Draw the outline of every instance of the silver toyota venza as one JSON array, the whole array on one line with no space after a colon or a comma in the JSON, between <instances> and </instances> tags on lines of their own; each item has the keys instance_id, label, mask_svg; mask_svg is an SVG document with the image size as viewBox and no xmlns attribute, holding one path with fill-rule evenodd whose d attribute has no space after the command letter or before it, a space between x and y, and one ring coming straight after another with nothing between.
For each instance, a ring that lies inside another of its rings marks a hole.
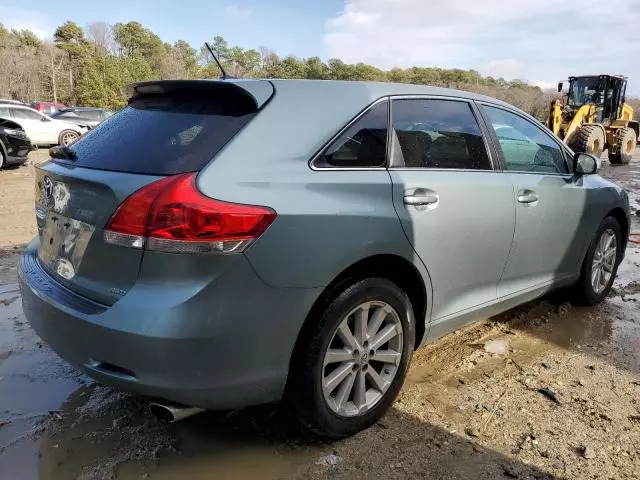
<instances>
[{"instance_id":1,"label":"silver toyota venza","mask_svg":"<svg viewBox=\"0 0 640 480\"><path fill-rule=\"evenodd\" d=\"M560 287L572 287L577 300L590 305L601 302L608 293L623 255L629 230L628 200L624 190L596 175L598 159L573 152L532 117L495 99L459 91L404 84L282 80L230 81L149 81L131 86L128 106L68 147L52 148L51 159L36 169L36 211L38 234L22 255L20 271L24 311L33 328L60 356L101 382L132 392L204 409L226 409L283 400L304 426L318 434L337 439L369 426L389 408L401 388L414 349L472 321L490 316Z\"/></svg>"}]
</instances>

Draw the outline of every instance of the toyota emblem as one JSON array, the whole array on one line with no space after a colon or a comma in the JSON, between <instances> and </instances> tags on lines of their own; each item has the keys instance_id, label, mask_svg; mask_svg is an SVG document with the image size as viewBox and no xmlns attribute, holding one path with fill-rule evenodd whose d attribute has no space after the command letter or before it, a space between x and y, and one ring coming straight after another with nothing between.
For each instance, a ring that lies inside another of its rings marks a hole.
<instances>
[{"instance_id":1,"label":"toyota emblem","mask_svg":"<svg viewBox=\"0 0 640 480\"><path fill-rule=\"evenodd\" d=\"M43 180L43 184L42 188L43 192L45 198L49 199L52 198L53 194L54 186L52 180L47 176L45 176Z\"/></svg>"}]
</instances>

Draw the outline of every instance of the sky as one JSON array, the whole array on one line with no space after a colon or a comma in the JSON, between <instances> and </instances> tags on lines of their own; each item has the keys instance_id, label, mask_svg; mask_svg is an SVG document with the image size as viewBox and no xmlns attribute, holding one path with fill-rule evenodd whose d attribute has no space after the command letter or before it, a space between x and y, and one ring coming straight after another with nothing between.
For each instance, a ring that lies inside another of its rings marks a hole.
<instances>
[{"instance_id":1,"label":"sky","mask_svg":"<svg viewBox=\"0 0 640 480\"><path fill-rule=\"evenodd\" d=\"M538 0L532 1L500 0L281 0L198 1L142 0L110 0L106 2L83 2L63 0L0 0L0 21L8 28L29 28L42 38L51 37L56 27L68 19L82 26L95 21L112 23L136 20L159 35L163 41L186 40L197 48L215 35L222 35L231 44L246 48L269 47L282 56L292 54L301 57L318 56L324 59L336 57L350 63L363 62L385 68L416 66L475 69L483 74L510 79L520 78L545 88L551 88L570 75L601 73L623 74L629 77L628 93L640 97L640 0Z\"/></svg>"}]
</instances>

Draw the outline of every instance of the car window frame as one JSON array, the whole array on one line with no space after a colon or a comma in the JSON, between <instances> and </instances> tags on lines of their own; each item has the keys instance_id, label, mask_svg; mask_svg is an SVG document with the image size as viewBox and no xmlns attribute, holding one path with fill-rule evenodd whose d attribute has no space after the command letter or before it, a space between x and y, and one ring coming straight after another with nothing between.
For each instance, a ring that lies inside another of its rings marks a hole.
<instances>
[{"instance_id":1,"label":"car window frame","mask_svg":"<svg viewBox=\"0 0 640 480\"><path fill-rule=\"evenodd\" d=\"M482 115L478 107L471 98L442 95L414 94L410 95L404 94L390 96L390 109L389 132L390 139L388 141L389 157L391 161L388 168L395 170L418 171L424 171L433 172L437 171L466 172L494 172L499 169L501 165L497 160L497 153L494 148L493 144L489 141L487 126ZM400 146L396 140L395 130L393 127L393 106L394 100L441 100L462 102L467 103L475 119L481 134L489 161L491 169L451 168L427 168L409 167L395 164L398 156L396 149L400 149Z\"/></svg>"},{"instance_id":2,"label":"car window frame","mask_svg":"<svg viewBox=\"0 0 640 480\"><path fill-rule=\"evenodd\" d=\"M377 99L368 105L362 110L345 125L341 128L321 147L319 151L312 156L308 163L309 168L314 171L368 171L387 170L389 163L390 154L391 130L390 125L391 117L390 96L384 96ZM351 167L329 166L319 166L314 163L320 159L347 130L356 123L370 111L378 105L387 101L387 130L386 134L387 140L384 165L373 167Z\"/></svg>"},{"instance_id":3,"label":"car window frame","mask_svg":"<svg viewBox=\"0 0 640 480\"><path fill-rule=\"evenodd\" d=\"M515 174L540 175L547 175L565 177L569 178L574 176L572 161L574 155L567 145L562 142L545 127L534 119L530 118L525 114L507 106L484 101L476 101L477 108L485 123L485 125L489 132L489 137L496 150L500 164L500 168L503 172ZM567 173L539 172L511 170L507 169L506 159L498 138L490 119L484 110L483 106L499 109L520 117L537 128L557 145L563 155L568 171Z\"/></svg>"}]
</instances>

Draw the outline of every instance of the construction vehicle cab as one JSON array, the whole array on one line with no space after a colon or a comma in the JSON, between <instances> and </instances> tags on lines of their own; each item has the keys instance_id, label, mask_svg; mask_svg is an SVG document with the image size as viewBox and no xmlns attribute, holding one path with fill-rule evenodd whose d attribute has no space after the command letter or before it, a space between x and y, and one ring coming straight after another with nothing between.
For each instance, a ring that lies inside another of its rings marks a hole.
<instances>
[{"instance_id":1,"label":"construction vehicle cab","mask_svg":"<svg viewBox=\"0 0 640 480\"><path fill-rule=\"evenodd\" d=\"M625 102L627 78L617 75L593 75L589 76L570 76L568 94L563 98L564 104L560 99L552 100L547 126L576 152L585 152L600 156L605 149L609 149L609 158L612 163L628 163L634 154L640 131L639 123L635 120L632 107ZM558 93L563 90L563 81L558 86Z\"/></svg>"}]
</instances>

